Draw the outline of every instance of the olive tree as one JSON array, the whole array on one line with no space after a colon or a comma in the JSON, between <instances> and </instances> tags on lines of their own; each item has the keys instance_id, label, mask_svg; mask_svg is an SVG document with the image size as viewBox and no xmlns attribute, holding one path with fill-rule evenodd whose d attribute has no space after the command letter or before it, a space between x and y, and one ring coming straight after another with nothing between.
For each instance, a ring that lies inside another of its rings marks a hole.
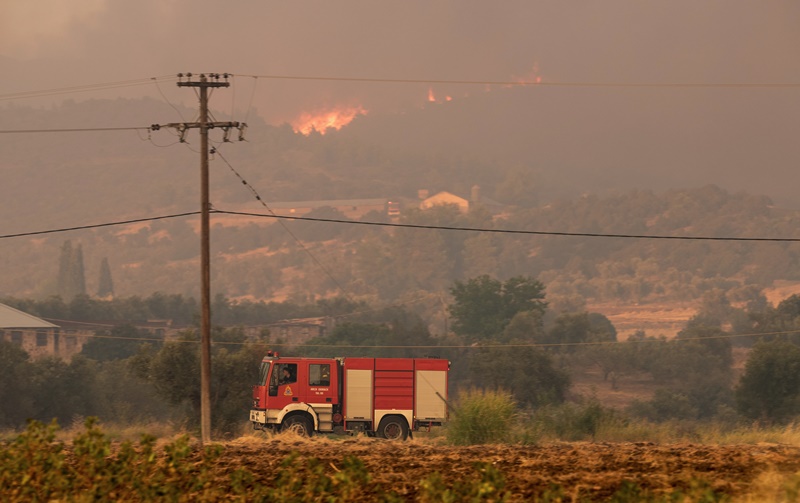
<instances>
[{"instance_id":1,"label":"olive tree","mask_svg":"<svg viewBox=\"0 0 800 503\"><path fill-rule=\"evenodd\" d=\"M768 422L787 422L800 413L800 347L788 342L780 341L758 343L753 349L746 364L744 372L736 389L737 406L740 413L747 417Z\"/></svg>"}]
</instances>

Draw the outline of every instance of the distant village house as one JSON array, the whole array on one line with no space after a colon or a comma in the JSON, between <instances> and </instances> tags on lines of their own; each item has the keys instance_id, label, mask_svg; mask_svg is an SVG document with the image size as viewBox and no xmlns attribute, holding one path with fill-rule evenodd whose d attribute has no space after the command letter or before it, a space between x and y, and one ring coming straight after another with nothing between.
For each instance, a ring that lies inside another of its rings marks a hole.
<instances>
[{"instance_id":1,"label":"distant village house","mask_svg":"<svg viewBox=\"0 0 800 503\"><path fill-rule=\"evenodd\" d=\"M72 331L65 331L57 325L11 307L0 303L0 339L19 345L24 350L33 358L37 358L45 356L57 356L67 360L81 351L86 338Z\"/></svg>"},{"instance_id":2,"label":"distant village house","mask_svg":"<svg viewBox=\"0 0 800 503\"><path fill-rule=\"evenodd\" d=\"M418 191L418 196L420 200L419 209L429 209L439 205L453 205L457 206L460 212L465 214L469 212L471 208L480 205L484 207L493 214L497 214L501 212L505 209L505 205L486 197L482 196L479 185L473 185L468 199L446 191L441 191L429 197L429 191L424 189Z\"/></svg>"}]
</instances>

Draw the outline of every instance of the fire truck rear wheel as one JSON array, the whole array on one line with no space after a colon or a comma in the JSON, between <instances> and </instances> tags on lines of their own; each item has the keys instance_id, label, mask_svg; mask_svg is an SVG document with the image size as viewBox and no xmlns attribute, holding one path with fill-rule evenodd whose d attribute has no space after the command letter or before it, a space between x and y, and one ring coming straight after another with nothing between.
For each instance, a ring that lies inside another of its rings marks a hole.
<instances>
[{"instance_id":1,"label":"fire truck rear wheel","mask_svg":"<svg viewBox=\"0 0 800 503\"><path fill-rule=\"evenodd\" d=\"M312 436L312 430L311 423L308 418L298 415L287 417L283 422L282 427L282 431L293 431L298 435L308 437Z\"/></svg>"},{"instance_id":2,"label":"fire truck rear wheel","mask_svg":"<svg viewBox=\"0 0 800 503\"><path fill-rule=\"evenodd\" d=\"M397 416L390 416L382 419L379 425L377 432L378 436L384 438L391 440L407 440L409 433L409 428L404 418Z\"/></svg>"}]
</instances>

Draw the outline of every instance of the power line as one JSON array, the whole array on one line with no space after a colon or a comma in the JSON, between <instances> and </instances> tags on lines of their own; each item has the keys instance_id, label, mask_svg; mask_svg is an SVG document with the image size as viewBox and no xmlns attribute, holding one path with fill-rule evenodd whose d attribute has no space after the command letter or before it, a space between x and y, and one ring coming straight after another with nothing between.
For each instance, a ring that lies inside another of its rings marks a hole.
<instances>
[{"instance_id":1,"label":"power line","mask_svg":"<svg viewBox=\"0 0 800 503\"><path fill-rule=\"evenodd\" d=\"M397 223L369 222L350 220L277 215L273 212L269 215L257 213L239 212L216 209L216 213L233 215L294 220L374 226L437 230L460 231L506 234L582 237L644 239L685 240L728 241L784 242L800 242L800 238L774 238L740 237L685 236L649 235L604 233L591 233L523 230L464 227Z\"/></svg>"},{"instance_id":2,"label":"power line","mask_svg":"<svg viewBox=\"0 0 800 503\"><path fill-rule=\"evenodd\" d=\"M274 218L280 220L294 220L374 226L467 232L483 232L488 233L553 236L637 239L686 240L759 242L800 242L800 238L723 237L695 236L636 235L632 234L575 233L571 232L543 231L444 226L413 224L370 222L347 220L278 215L274 213L269 215L259 213L241 212L213 209L210 213L265 218ZM10 234L0 235L0 239L40 235L121 225L196 215L199 211L190 212L103 223ZM242 179L243 183L248 184Z\"/></svg>"},{"instance_id":3,"label":"power line","mask_svg":"<svg viewBox=\"0 0 800 503\"><path fill-rule=\"evenodd\" d=\"M0 239L21 237L41 235L80 230L92 229L97 228L146 222L167 219L196 215L200 213L199 211L189 212L151 217L127 220L77 226L38 231L34 231L12 234L0 235Z\"/></svg>"},{"instance_id":4,"label":"power line","mask_svg":"<svg viewBox=\"0 0 800 503\"><path fill-rule=\"evenodd\" d=\"M247 123L252 108L252 104L255 96L258 83L258 77L253 77L253 86L251 92L250 99L246 111L245 117L243 122Z\"/></svg>"},{"instance_id":5,"label":"power line","mask_svg":"<svg viewBox=\"0 0 800 503\"><path fill-rule=\"evenodd\" d=\"M442 79L420 78L416 79L398 78L348 77L300 75L252 74L237 74L238 76L276 80L291 80L368 83L467 85L501 86L591 88L682 88L775 89L800 89L800 83L786 82L761 82L741 83L719 82L613 82L524 80ZM47 89L0 94L0 101L43 97L64 94L78 93L147 85L155 81L174 81L177 77L173 74L161 76Z\"/></svg>"},{"instance_id":6,"label":"power line","mask_svg":"<svg viewBox=\"0 0 800 503\"><path fill-rule=\"evenodd\" d=\"M150 130L151 126L145 127L109 127L87 128L69 128L47 129L10 130L0 130L0 134L49 133L80 132L120 131L139 131Z\"/></svg>"},{"instance_id":7,"label":"power line","mask_svg":"<svg viewBox=\"0 0 800 503\"><path fill-rule=\"evenodd\" d=\"M156 88L166 103L176 111L181 119L181 121L186 122L186 120L183 115L181 111L172 103L170 101L166 96L161 89L156 78L153 78L152 80L156 87Z\"/></svg>"},{"instance_id":8,"label":"power line","mask_svg":"<svg viewBox=\"0 0 800 503\"><path fill-rule=\"evenodd\" d=\"M109 89L147 85L154 81L163 80L170 81L178 79L175 75L162 76L102 83L90 84L42 90L25 91L13 93L0 94L0 101L41 97L63 94L68 94L82 92L99 91Z\"/></svg>"},{"instance_id":9,"label":"power line","mask_svg":"<svg viewBox=\"0 0 800 503\"><path fill-rule=\"evenodd\" d=\"M564 87L615 88L741 88L791 89L800 88L800 83L771 83L767 82L745 83L736 83L714 82L710 83L688 82L659 83L655 82L602 82L580 81L553 81L535 80L531 81L519 80L473 80L451 79L412 79L390 78L351 77L280 75L255 75L239 74L243 76L275 80L294 80L346 82L381 83L424 84L483 85L498 86Z\"/></svg>"},{"instance_id":10,"label":"power line","mask_svg":"<svg viewBox=\"0 0 800 503\"><path fill-rule=\"evenodd\" d=\"M47 129L43 128L39 129L13 130L0 130L0 134L33 133L48 133L91 132L114 131L156 131L173 127L177 124L191 124L190 123L153 124L148 126L128 127L106 127L84 128L59 128Z\"/></svg>"},{"instance_id":11,"label":"power line","mask_svg":"<svg viewBox=\"0 0 800 503\"><path fill-rule=\"evenodd\" d=\"M0 134L4 134L47 133L95 132L112 131L156 131L176 127L183 126L185 131L186 126L193 123L185 122L180 123L154 124L148 126L130 127L106 127L84 128L59 128L47 129L43 128L39 129L13 130L0 130ZM223 125L232 124L236 124L236 126L229 126L228 129L231 127L237 127L241 130L247 124L221 122L217 123L209 123L209 128L219 128L226 129ZM187 143L183 140L182 143Z\"/></svg>"}]
</instances>

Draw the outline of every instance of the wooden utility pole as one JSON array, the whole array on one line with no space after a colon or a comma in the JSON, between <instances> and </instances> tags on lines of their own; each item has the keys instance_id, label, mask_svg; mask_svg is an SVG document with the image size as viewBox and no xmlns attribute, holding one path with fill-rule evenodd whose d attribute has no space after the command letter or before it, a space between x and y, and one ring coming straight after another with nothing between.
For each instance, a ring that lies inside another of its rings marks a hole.
<instances>
[{"instance_id":1,"label":"wooden utility pole","mask_svg":"<svg viewBox=\"0 0 800 503\"><path fill-rule=\"evenodd\" d=\"M227 132L232 128L240 128L239 122L208 122L208 88L229 87L228 74L199 74L199 80L192 80L192 73L178 74L179 80L176 84L180 87L193 87L199 89L200 112L199 121L190 123L172 123L161 126L152 126L153 130L162 127L174 128L180 132L180 139L183 143L186 130L196 128L200 129L201 145L200 153L201 157L201 328L201 444L211 443L211 416L210 393L211 372L210 331L211 324L210 301L210 214L211 208L209 196L209 162L208 129L221 128ZM224 80L220 81L221 76Z\"/></svg>"}]
</instances>

